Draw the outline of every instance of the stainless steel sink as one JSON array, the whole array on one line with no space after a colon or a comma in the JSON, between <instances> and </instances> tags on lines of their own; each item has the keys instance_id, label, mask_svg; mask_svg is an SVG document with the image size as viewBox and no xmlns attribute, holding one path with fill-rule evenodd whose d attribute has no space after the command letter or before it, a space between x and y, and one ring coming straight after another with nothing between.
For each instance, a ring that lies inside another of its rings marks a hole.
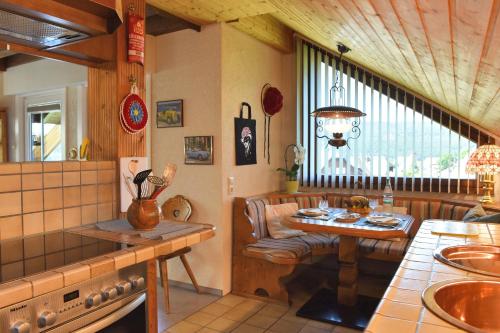
<instances>
[{"instance_id":1,"label":"stainless steel sink","mask_svg":"<svg viewBox=\"0 0 500 333\"><path fill-rule=\"evenodd\" d=\"M434 253L434 257L440 261L451 266L464 270L491 276L500 277L500 246L488 245L478 245L472 244L470 245L450 246L437 249Z\"/></svg>"},{"instance_id":2,"label":"stainless steel sink","mask_svg":"<svg viewBox=\"0 0 500 333\"><path fill-rule=\"evenodd\" d=\"M437 283L429 287L423 292L422 297L424 303L427 308L439 317L448 322L458 327L473 333L485 333L500 332L500 317L499 313L500 305L500 280L488 280L460 279L458 280L449 280Z\"/></svg>"}]
</instances>

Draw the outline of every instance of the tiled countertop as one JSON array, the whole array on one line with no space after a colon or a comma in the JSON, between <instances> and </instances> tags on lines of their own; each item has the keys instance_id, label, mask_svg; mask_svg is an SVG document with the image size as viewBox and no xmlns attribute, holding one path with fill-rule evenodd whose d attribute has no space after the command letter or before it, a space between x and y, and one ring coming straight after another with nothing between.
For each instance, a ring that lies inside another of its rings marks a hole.
<instances>
[{"instance_id":1,"label":"tiled countertop","mask_svg":"<svg viewBox=\"0 0 500 333\"><path fill-rule=\"evenodd\" d=\"M65 230L82 235L135 245L135 246L82 261L78 263L58 268L10 282L0 284L0 308L7 306L68 286L102 275L106 273L149 260L159 256L169 254L185 247L199 243L210 238L215 235L215 228L210 225L202 225L205 228L166 240L153 240L142 238L138 236L131 236L113 232L99 230L93 225L87 225L75 229Z\"/></svg>"},{"instance_id":2,"label":"tiled countertop","mask_svg":"<svg viewBox=\"0 0 500 333\"><path fill-rule=\"evenodd\" d=\"M433 258L433 251L439 247L449 245L460 245L468 243L495 244L500 245L500 224L478 224L480 235L473 237L443 236L431 234L431 230L434 223L443 223L443 220L427 220L422 224L407 253L384 295L365 332L376 333L455 333L464 331L440 319L423 306L421 295L424 289L437 282L451 279L468 278L474 277L492 279L496 278L460 270L444 264Z\"/></svg>"}]
</instances>

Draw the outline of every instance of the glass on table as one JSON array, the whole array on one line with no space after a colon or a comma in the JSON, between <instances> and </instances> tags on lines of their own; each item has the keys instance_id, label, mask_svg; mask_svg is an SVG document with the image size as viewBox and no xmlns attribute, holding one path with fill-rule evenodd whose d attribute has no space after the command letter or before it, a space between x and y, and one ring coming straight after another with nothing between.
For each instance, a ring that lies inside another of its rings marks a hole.
<instances>
[{"instance_id":1,"label":"glass on table","mask_svg":"<svg viewBox=\"0 0 500 333\"><path fill-rule=\"evenodd\" d=\"M369 206L373 212L374 210L375 212L375 209L379 206L379 202L378 199L370 199L369 202Z\"/></svg>"},{"instance_id":2,"label":"glass on table","mask_svg":"<svg viewBox=\"0 0 500 333\"><path fill-rule=\"evenodd\" d=\"M328 201L326 200L320 200L318 206L319 209L324 210L328 210L329 206Z\"/></svg>"}]
</instances>

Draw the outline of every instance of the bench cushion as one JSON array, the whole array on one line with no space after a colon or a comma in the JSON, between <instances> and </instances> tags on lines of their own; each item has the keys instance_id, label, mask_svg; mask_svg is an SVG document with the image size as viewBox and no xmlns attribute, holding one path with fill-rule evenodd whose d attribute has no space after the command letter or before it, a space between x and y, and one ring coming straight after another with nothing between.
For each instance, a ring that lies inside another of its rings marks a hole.
<instances>
[{"instance_id":1,"label":"bench cushion","mask_svg":"<svg viewBox=\"0 0 500 333\"><path fill-rule=\"evenodd\" d=\"M245 252L246 255L260 258L264 258L272 262L281 263L297 263L301 261L306 257L312 255L318 255L330 253L334 253L337 248L337 237L326 234L315 233L311 233L304 236L300 236L286 239L273 239L269 237L263 238L252 244L247 245Z\"/></svg>"},{"instance_id":2,"label":"bench cushion","mask_svg":"<svg viewBox=\"0 0 500 333\"><path fill-rule=\"evenodd\" d=\"M412 239L406 238L397 241L395 240L382 240L363 238L359 238L358 244L359 252L366 255L375 254L383 256L388 256L403 259L409 246L411 243Z\"/></svg>"}]
</instances>

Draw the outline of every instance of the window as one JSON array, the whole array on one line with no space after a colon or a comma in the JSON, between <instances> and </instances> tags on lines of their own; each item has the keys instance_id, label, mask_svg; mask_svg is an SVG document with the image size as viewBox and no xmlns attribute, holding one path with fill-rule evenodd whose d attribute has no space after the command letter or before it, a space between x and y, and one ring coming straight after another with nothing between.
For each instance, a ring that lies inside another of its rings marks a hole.
<instances>
[{"instance_id":1,"label":"window","mask_svg":"<svg viewBox=\"0 0 500 333\"><path fill-rule=\"evenodd\" d=\"M28 128L27 133L28 150L27 154L30 161L52 161L63 160L65 156L62 137L62 121L61 123L62 112L60 103L50 103L46 104L28 104L26 109L27 115L27 124Z\"/></svg>"},{"instance_id":2,"label":"window","mask_svg":"<svg viewBox=\"0 0 500 333\"><path fill-rule=\"evenodd\" d=\"M478 191L475 176L465 173L465 166L468 158L478 145L494 140L474 126L461 119L366 70L344 60L340 63L338 57L304 41L297 41L297 63L298 77L303 79L297 81L298 103L298 132L300 140L308 151L302 172L302 183L306 186L323 187L380 189L384 187L386 177L390 177L395 190L459 193ZM315 109L329 104L329 90L335 82L335 69L341 73L340 80L346 91L348 106L357 107L368 115L360 119L361 134L357 140L349 140L349 146L338 149L328 146L326 139L317 139L316 134L317 123L310 115Z\"/></svg>"}]
</instances>

